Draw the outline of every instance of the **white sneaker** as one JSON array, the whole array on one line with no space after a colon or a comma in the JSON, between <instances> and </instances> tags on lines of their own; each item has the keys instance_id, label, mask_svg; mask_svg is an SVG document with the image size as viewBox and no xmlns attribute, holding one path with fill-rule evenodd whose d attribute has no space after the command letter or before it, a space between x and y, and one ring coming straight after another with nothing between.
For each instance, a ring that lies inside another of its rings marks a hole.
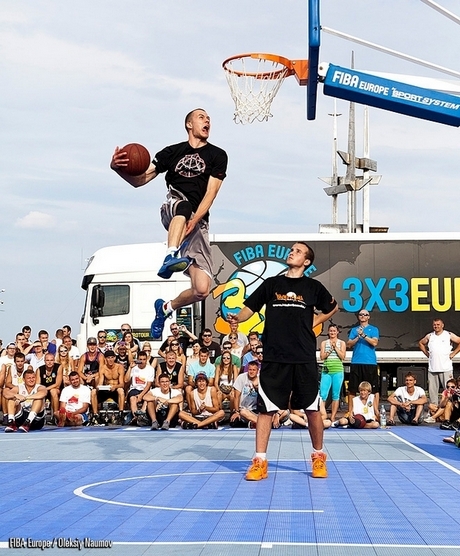
<instances>
[{"instance_id":1,"label":"white sneaker","mask_svg":"<svg viewBox=\"0 0 460 556\"><path fill-rule=\"evenodd\" d=\"M426 417L424 420L425 423L430 423L428 424L436 423L436 421L433 417L429 416L430 417Z\"/></svg>"}]
</instances>

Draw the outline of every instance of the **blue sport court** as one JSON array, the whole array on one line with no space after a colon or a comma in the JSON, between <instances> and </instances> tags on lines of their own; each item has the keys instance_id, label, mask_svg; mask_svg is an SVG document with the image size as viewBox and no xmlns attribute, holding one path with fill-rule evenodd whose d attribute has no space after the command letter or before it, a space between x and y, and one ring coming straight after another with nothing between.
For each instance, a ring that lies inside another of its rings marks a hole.
<instances>
[{"instance_id":1,"label":"blue sport court","mask_svg":"<svg viewBox=\"0 0 460 556\"><path fill-rule=\"evenodd\" d=\"M273 431L269 449L269 478L259 482L246 482L243 477L254 451L254 430L222 428L216 431L151 431L145 428L122 428L46 429L40 432L1 434L1 495L0 554L23 555L53 554L144 555L233 555L403 556L460 555L460 449L441 441L450 434L433 426L406 427L397 426L387 430L325 430L325 445L328 455L329 479L311 479L309 462L311 449L308 432L284 428Z\"/></svg>"}]
</instances>

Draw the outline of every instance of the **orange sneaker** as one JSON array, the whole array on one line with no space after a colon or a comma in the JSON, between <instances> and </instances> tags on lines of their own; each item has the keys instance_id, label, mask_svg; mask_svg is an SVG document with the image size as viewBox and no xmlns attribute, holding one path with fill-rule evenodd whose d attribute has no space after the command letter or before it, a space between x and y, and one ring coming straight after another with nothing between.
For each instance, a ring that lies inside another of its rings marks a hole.
<instances>
[{"instance_id":1,"label":"orange sneaker","mask_svg":"<svg viewBox=\"0 0 460 556\"><path fill-rule=\"evenodd\" d=\"M327 457L325 453L321 452L315 452L311 454L312 464L312 478L327 478L328 475L326 463L326 459Z\"/></svg>"},{"instance_id":2,"label":"orange sneaker","mask_svg":"<svg viewBox=\"0 0 460 556\"><path fill-rule=\"evenodd\" d=\"M268 478L268 461L260 458L255 458L252 460L252 464L247 473L245 479L249 481L257 481Z\"/></svg>"}]
</instances>

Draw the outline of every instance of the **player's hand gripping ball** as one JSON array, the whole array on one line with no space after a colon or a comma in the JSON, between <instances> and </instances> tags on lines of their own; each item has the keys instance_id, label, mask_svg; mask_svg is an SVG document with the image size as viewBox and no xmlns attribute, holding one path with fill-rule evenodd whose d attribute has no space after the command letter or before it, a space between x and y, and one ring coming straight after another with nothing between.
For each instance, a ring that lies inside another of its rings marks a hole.
<instances>
[{"instance_id":1,"label":"player's hand gripping ball","mask_svg":"<svg viewBox=\"0 0 460 556\"><path fill-rule=\"evenodd\" d=\"M126 173L132 176L137 176L146 172L149 167L151 160L149 152L144 146L136 143L129 143L120 150L126 153L127 158L129 159L128 164L123 170Z\"/></svg>"}]
</instances>

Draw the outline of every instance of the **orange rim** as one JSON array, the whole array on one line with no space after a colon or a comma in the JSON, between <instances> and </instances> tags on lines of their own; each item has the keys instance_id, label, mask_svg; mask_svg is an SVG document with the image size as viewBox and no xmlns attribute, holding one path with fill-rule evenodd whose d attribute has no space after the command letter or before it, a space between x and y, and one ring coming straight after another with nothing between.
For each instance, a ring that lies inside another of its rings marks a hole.
<instances>
[{"instance_id":1,"label":"orange rim","mask_svg":"<svg viewBox=\"0 0 460 556\"><path fill-rule=\"evenodd\" d=\"M253 77L257 79L277 79L288 76L295 75L301 85L305 85L308 75L308 60L291 60L279 55L266 53L246 53L232 56L226 59L222 64L223 69L229 73L239 76L246 76ZM250 58L270 61L275 63L282 64L284 68L273 71L249 72L238 70L228 65L230 62L244 58Z\"/></svg>"}]
</instances>

